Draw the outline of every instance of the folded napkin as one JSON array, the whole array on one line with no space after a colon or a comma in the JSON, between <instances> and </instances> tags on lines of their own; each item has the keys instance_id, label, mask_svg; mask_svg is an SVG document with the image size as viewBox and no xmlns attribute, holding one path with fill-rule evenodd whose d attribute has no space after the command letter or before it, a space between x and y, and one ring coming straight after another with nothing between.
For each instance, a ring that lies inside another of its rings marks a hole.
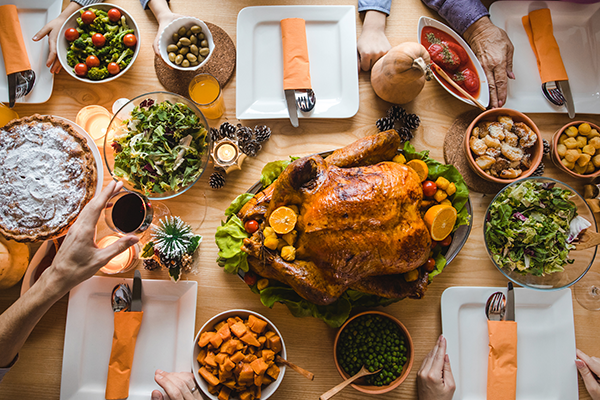
<instances>
[{"instance_id":1,"label":"folded napkin","mask_svg":"<svg viewBox=\"0 0 600 400\"><path fill-rule=\"evenodd\" d=\"M17 12L17 6L10 4L8 5L0 6L0 45L2 50L6 72L7 75L18 72L31 70L31 68L26 49Z\"/></svg>"},{"instance_id":2,"label":"folded napkin","mask_svg":"<svg viewBox=\"0 0 600 400\"><path fill-rule=\"evenodd\" d=\"M522 22L529 39L530 44L536 56L538 68L542 82L569 80L560 54L560 50L553 34L553 28L551 14L548 8L532 11L526 16L522 17Z\"/></svg>"},{"instance_id":3,"label":"folded napkin","mask_svg":"<svg viewBox=\"0 0 600 400\"><path fill-rule=\"evenodd\" d=\"M280 21L282 33L283 51L284 90L293 89L311 89L310 70L307 43L305 25L305 20L298 18L288 18Z\"/></svg>"},{"instance_id":4,"label":"folded napkin","mask_svg":"<svg viewBox=\"0 0 600 400\"><path fill-rule=\"evenodd\" d=\"M517 356L517 323L514 321L488 321L489 346L487 389L487 400L515 400L516 396Z\"/></svg>"},{"instance_id":5,"label":"folded napkin","mask_svg":"<svg viewBox=\"0 0 600 400\"><path fill-rule=\"evenodd\" d=\"M114 312L114 332L111 355L108 370L108 375L105 396L106 400L126 399L129 394L129 383L137 336L141 325L143 313L143 312Z\"/></svg>"}]
</instances>

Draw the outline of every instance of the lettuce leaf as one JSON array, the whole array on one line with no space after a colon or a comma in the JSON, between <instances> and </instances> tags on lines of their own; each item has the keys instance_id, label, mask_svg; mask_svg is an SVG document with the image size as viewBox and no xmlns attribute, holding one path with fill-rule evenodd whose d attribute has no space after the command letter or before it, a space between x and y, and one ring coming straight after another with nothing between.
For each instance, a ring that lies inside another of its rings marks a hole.
<instances>
[{"instance_id":1,"label":"lettuce leaf","mask_svg":"<svg viewBox=\"0 0 600 400\"><path fill-rule=\"evenodd\" d=\"M248 193L244 193L236 198L227 209L225 213L228 216L226 222L222 222L220 227L217 228L215 235L215 241L219 249L217 262L226 272L234 274L240 269L246 272L249 270L247 259L247 254L241 250L244 239L249 237L241 220L235 214L255 195Z\"/></svg>"},{"instance_id":2,"label":"lettuce leaf","mask_svg":"<svg viewBox=\"0 0 600 400\"><path fill-rule=\"evenodd\" d=\"M262 170L261 175L260 181L263 185L263 189L271 185L287 167L291 162L299 158L290 156L289 160L282 160L270 162L265 165Z\"/></svg>"},{"instance_id":3,"label":"lettuce leaf","mask_svg":"<svg viewBox=\"0 0 600 400\"><path fill-rule=\"evenodd\" d=\"M250 199L254 197L254 194L250 193L244 193L235 198L230 205L225 211L225 216L229 217L230 216L238 213L242 208Z\"/></svg>"}]
</instances>

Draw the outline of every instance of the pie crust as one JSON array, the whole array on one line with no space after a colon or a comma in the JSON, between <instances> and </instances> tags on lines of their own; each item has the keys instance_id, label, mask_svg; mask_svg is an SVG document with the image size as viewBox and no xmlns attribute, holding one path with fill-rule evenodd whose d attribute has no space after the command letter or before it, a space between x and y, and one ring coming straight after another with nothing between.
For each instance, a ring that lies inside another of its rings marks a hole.
<instances>
[{"instance_id":1,"label":"pie crust","mask_svg":"<svg viewBox=\"0 0 600 400\"><path fill-rule=\"evenodd\" d=\"M54 117L35 115L15 120L0 128L0 233L7 238L22 242L32 242L56 238L65 234L83 208L94 196L97 180L96 162L86 140L67 123Z\"/></svg>"}]
</instances>

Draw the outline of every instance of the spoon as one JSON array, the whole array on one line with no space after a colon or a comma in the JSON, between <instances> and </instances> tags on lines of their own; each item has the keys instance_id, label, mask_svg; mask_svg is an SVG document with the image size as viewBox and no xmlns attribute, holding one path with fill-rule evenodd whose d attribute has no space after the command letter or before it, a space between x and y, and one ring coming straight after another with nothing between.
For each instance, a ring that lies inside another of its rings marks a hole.
<instances>
[{"instance_id":1,"label":"spoon","mask_svg":"<svg viewBox=\"0 0 600 400\"><path fill-rule=\"evenodd\" d=\"M382 370L381 369L371 372L363 365L359 372L353 376L344 381L320 396L319 400L326 400L332 397L339 392L349 384L353 382L359 378L377 373Z\"/></svg>"},{"instance_id":2,"label":"spoon","mask_svg":"<svg viewBox=\"0 0 600 400\"><path fill-rule=\"evenodd\" d=\"M113 289L111 298L112 302L112 308L114 312L122 312L129 311L131 306L132 294L130 289L127 284L118 284Z\"/></svg>"},{"instance_id":3,"label":"spoon","mask_svg":"<svg viewBox=\"0 0 600 400\"><path fill-rule=\"evenodd\" d=\"M305 377L310 380L314 380L314 374L290 362L281 357L281 356L277 355L276 358L276 363L282 364L287 366Z\"/></svg>"},{"instance_id":4,"label":"spoon","mask_svg":"<svg viewBox=\"0 0 600 400\"><path fill-rule=\"evenodd\" d=\"M600 244L600 233L595 232L586 230L579 241L576 245L576 250L582 250L596 246Z\"/></svg>"},{"instance_id":5,"label":"spoon","mask_svg":"<svg viewBox=\"0 0 600 400\"><path fill-rule=\"evenodd\" d=\"M487 300L485 309L488 320L495 321L500 321L504 320L505 308L506 300L505 295L501 292L495 292Z\"/></svg>"},{"instance_id":6,"label":"spoon","mask_svg":"<svg viewBox=\"0 0 600 400\"><path fill-rule=\"evenodd\" d=\"M295 92L295 98L297 106L302 112L310 112L314 107L316 103L316 97L312 89L296 89Z\"/></svg>"}]
</instances>

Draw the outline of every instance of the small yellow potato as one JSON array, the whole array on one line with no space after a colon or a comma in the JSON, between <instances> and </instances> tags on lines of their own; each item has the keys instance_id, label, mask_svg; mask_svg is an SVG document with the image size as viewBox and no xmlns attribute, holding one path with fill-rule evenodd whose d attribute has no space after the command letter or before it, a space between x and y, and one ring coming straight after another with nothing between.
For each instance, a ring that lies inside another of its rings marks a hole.
<instances>
[{"instance_id":1,"label":"small yellow potato","mask_svg":"<svg viewBox=\"0 0 600 400\"><path fill-rule=\"evenodd\" d=\"M570 149L572 150L568 150L565 156L565 159L570 163L574 163L579 159L580 155L578 151L574 149Z\"/></svg>"},{"instance_id":2,"label":"small yellow potato","mask_svg":"<svg viewBox=\"0 0 600 400\"><path fill-rule=\"evenodd\" d=\"M587 138L584 136L577 136L576 138L577 142L577 146L580 148L583 148L586 144L587 146Z\"/></svg>"},{"instance_id":3,"label":"small yellow potato","mask_svg":"<svg viewBox=\"0 0 600 400\"><path fill-rule=\"evenodd\" d=\"M590 139L589 144L593 146L596 149L600 149L600 137L594 137Z\"/></svg>"},{"instance_id":4,"label":"small yellow potato","mask_svg":"<svg viewBox=\"0 0 600 400\"><path fill-rule=\"evenodd\" d=\"M573 170L576 173L581 175L585 174L587 170L587 166L581 166L576 163Z\"/></svg>"},{"instance_id":5,"label":"small yellow potato","mask_svg":"<svg viewBox=\"0 0 600 400\"><path fill-rule=\"evenodd\" d=\"M600 168L600 153L599 155L595 155L592 159L592 161L593 165L597 168Z\"/></svg>"},{"instance_id":6,"label":"small yellow potato","mask_svg":"<svg viewBox=\"0 0 600 400\"><path fill-rule=\"evenodd\" d=\"M591 129L591 131L588 135L588 138L597 137L599 137L600 135L600 133L595 129Z\"/></svg>"},{"instance_id":7,"label":"small yellow potato","mask_svg":"<svg viewBox=\"0 0 600 400\"><path fill-rule=\"evenodd\" d=\"M588 144L582 148L582 152L586 154L588 154L592 156L595 154L595 150L596 150L593 145Z\"/></svg>"},{"instance_id":8,"label":"small yellow potato","mask_svg":"<svg viewBox=\"0 0 600 400\"><path fill-rule=\"evenodd\" d=\"M578 129L579 133L586 136L590 133L591 133L591 126L587 123L583 123L579 125Z\"/></svg>"},{"instance_id":9,"label":"small yellow potato","mask_svg":"<svg viewBox=\"0 0 600 400\"><path fill-rule=\"evenodd\" d=\"M578 130L575 126L570 126L565 130L565 134L570 137L574 137L578 135L579 131Z\"/></svg>"},{"instance_id":10,"label":"small yellow potato","mask_svg":"<svg viewBox=\"0 0 600 400\"><path fill-rule=\"evenodd\" d=\"M570 137L564 141L564 145L569 149L574 149L576 148L578 144L576 139L572 137Z\"/></svg>"},{"instance_id":11,"label":"small yellow potato","mask_svg":"<svg viewBox=\"0 0 600 400\"><path fill-rule=\"evenodd\" d=\"M596 169L593 163L594 162L591 162L587 164L586 174L590 174L595 172Z\"/></svg>"},{"instance_id":12,"label":"small yellow potato","mask_svg":"<svg viewBox=\"0 0 600 400\"><path fill-rule=\"evenodd\" d=\"M588 154L581 154L577 160L577 165L579 165L581 167L586 167L587 169L587 165L591 159L591 156Z\"/></svg>"},{"instance_id":13,"label":"small yellow potato","mask_svg":"<svg viewBox=\"0 0 600 400\"><path fill-rule=\"evenodd\" d=\"M558 144L557 147L557 153L562 159L566 155L567 149L567 147L563 144Z\"/></svg>"},{"instance_id":14,"label":"small yellow potato","mask_svg":"<svg viewBox=\"0 0 600 400\"><path fill-rule=\"evenodd\" d=\"M562 159L561 161L564 166L572 170L574 167L575 163L567 161L566 159Z\"/></svg>"},{"instance_id":15,"label":"small yellow potato","mask_svg":"<svg viewBox=\"0 0 600 400\"><path fill-rule=\"evenodd\" d=\"M563 134L560 135L558 142L559 144L563 144L564 142L568 137L568 136L563 133Z\"/></svg>"},{"instance_id":16,"label":"small yellow potato","mask_svg":"<svg viewBox=\"0 0 600 400\"><path fill-rule=\"evenodd\" d=\"M440 176L435 182L438 188L445 191L448 187L450 183L446 178Z\"/></svg>"}]
</instances>

